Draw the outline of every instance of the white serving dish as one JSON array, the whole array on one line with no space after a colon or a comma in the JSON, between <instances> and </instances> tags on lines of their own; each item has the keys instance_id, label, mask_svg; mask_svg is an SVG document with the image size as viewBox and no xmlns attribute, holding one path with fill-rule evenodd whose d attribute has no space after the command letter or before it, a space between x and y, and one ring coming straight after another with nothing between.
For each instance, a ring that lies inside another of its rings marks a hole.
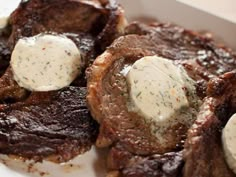
<instances>
[{"instance_id":1,"label":"white serving dish","mask_svg":"<svg viewBox=\"0 0 236 177\"><path fill-rule=\"evenodd\" d=\"M210 13L198 7L193 7L186 3L186 0L177 1L173 0L119 0L122 4L126 11L126 14L129 20L132 20L147 17L146 19L157 19L163 22L172 22L183 26L189 29L204 31L209 31L233 48L236 49L236 20L234 21L224 18L219 15ZM36 164L29 161L25 162L21 160L15 160L6 156L0 155L0 176L3 177L43 177L41 176L50 177L104 177L106 173L106 150L98 150L92 147L92 150L84 154L77 157L68 163L62 164L55 164L48 162L38 163Z\"/></svg>"},{"instance_id":2,"label":"white serving dish","mask_svg":"<svg viewBox=\"0 0 236 177\"><path fill-rule=\"evenodd\" d=\"M228 46L236 50L236 1L234 0L196 0L132 0L119 0L123 5L126 11L128 19L132 20L139 19L144 17L148 17L150 19L158 20L162 22L170 22L175 23L184 27L188 29L199 31L208 31L212 33L218 41L222 42Z\"/></svg>"}]
</instances>

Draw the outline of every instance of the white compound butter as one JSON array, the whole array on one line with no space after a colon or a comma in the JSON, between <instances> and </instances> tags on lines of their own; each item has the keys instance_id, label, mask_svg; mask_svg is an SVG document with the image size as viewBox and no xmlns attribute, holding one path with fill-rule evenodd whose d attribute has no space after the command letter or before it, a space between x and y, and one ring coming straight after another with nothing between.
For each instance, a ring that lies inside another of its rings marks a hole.
<instances>
[{"instance_id":1,"label":"white compound butter","mask_svg":"<svg viewBox=\"0 0 236 177\"><path fill-rule=\"evenodd\" d=\"M7 23L8 25L8 20L11 13L16 9L19 4L21 0L7 0L9 1L4 0L0 0L0 29L6 27Z\"/></svg>"},{"instance_id":2,"label":"white compound butter","mask_svg":"<svg viewBox=\"0 0 236 177\"><path fill-rule=\"evenodd\" d=\"M127 75L127 80L130 87L130 97L133 107L132 109L142 115L145 119L157 122L158 126L162 125L167 127L172 122L181 121L181 116L176 116L177 113L180 114L182 110L186 110L190 105L189 98L187 95L187 91L191 96L190 92L195 93L194 81L188 77L185 71L182 67L174 65L172 61L170 60L155 56L147 56L135 62ZM188 119L184 121L189 121Z\"/></svg>"},{"instance_id":3,"label":"white compound butter","mask_svg":"<svg viewBox=\"0 0 236 177\"><path fill-rule=\"evenodd\" d=\"M236 174L236 114L234 114L227 123L224 129L223 128L222 139L223 147L225 155L225 157L229 167L230 167L235 174Z\"/></svg>"},{"instance_id":4,"label":"white compound butter","mask_svg":"<svg viewBox=\"0 0 236 177\"><path fill-rule=\"evenodd\" d=\"M57 35L43 34L39 34L39 35L32 37L20 39L17 43L14 49L12 54L10 63L13 71L14 77L16 81L20 86L32 91L46 91L57 90L69 85L79 75L81 66L81 60L80 51L72 40L63 36Z\"/></svg>"}]
</instances>

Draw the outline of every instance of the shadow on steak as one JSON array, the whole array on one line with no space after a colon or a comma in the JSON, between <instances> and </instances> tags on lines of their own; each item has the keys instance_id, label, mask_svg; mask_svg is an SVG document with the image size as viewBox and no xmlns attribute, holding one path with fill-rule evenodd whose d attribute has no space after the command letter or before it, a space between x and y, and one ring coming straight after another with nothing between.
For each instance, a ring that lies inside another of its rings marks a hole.
<instances>
[{"instance_id":1,"label":"shadow on steak","mask_svg":"<svg viewBox=\"0 0 236 177\"><path fill-rule=\"evenodd\" d=\"M171 59L177 64L181 64L186 70L191 78L197 82L196 87L199 98L203 99L206 95L206 86L208 81L214 77L235 69L236 65L236 57L230 49L218 45L211 39L180 27L172 24L154 24L149 26L138 23L133 23L126 28L126 35L116 39L110 47L94 61L93 65L88 70L88 94L87 99L92 116L99 122L100 126L99 136L96 143L98 147L102 147L111 146L112 148L108 158L108 167L112 172L110 176L133 176L141 174L145 174L145 167L141 173L140 163L129 163L129 159L141 158L146 159L155 154L159 154L157 160L153 161L155 168L151 167L148 169L153 170L153 174L157 174L156 170L159 170L160 176L171 177L175 177L179 176L181 168L181 160L179 165L173 166L175 173L169 174L156 167L163 165L160 159L165 157L164 153L178 153L183 148L188 129L192 126L180 125L171 128L170 132L167 132L165 136L169 135L167 144L160 144L157 138L151 134L149 126L140 116L135 113L128 111L126 104L129 96L128 87L125 76L121 74L121 71L130 66L136 61L145 56L156 55ZM113 153L118 145L122 147L119 153ZM146 165L149 167L149 160L146 164L141 162L141 166ZM139 169L136 174L134 169ZM181 154L178 157L183 160ZM175 159L175 155L173 155L172 159ZM113 165L117 163L118 158L118 165Z\"/></svg>"},{"instance_id":2,"label":"shadow on steak","mask_svg":"<svg viewBox=\"0 0 236 177\"><path fill-rule=\"evenodd\" d=\"M87 67L99 53L117 37L124 33L125 20L122 9L114 0L107 1L85 0L50 0L46 1L42 0L30 0L28 1L22 1L18 8L11 14L10 23L12 30L10 37L8 41L8 46L12 51L18 39L25 37L30 37L42 33L55 33L62 34L73 40L80 50L82 59L83 69ZM0 94L0 100L4 101L9 99L17 101L25 99L26 91L25 94L17 94L23 92L23 91L12 78L9 77L12 73L11 69L8 69L5 77L1 78L0 82L4 83L0 89L1 94ZM9 94L9 88L15 91ZM1 95L6 95L2 98ZM9 78L9 81L5 80Z\"/></svg>"},{"instance_id":3,"label":"shadow on steak","mask_svg":"<svg viewBox=\"0 0 236 177\"><path fill-rule=\"evenodd\" d=\"M207 92L207 97L204 98L204 102L202 106L199 114L196 121L193 125L188 132L188 136L186 141L184 155L185 162L184 173L184 177L200 177L198 176L206 177L210 176L215 177L234 177L236 176L229 168L226 163L223 150L221 139L222 130L228 120L236 111L236 72L231 72L223 75L218 78L214 78L209 82Z\"/></svg>"}]
</instances>

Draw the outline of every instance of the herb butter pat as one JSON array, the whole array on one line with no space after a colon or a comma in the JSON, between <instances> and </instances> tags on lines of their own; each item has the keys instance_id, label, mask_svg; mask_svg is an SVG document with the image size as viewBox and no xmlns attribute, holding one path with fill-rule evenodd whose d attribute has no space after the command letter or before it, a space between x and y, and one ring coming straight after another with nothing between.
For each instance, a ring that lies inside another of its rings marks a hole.
<instances>
[{"instance_id":1,"label":"herb butter pat","mask_svg":"<svg viewBox=\"0 0 236 177\"><path fill-rule=\"evenodd\" d=\"M79 75L81 66L81 59L79 50L73 41L63 36L58 35L40 34L39 35L32 37L20 39L17 43L13 51L10 63L13 71L14 77L16 81L20 86L32 91L46 91L57 90L70 85L73 80Z\"/></svg>"},{"instance_id":2,"label":"herb butter pat","mask_svg":"<svg viewBox=\"0 0 236 177\"><path fill-rule=\"evenodd\" d=\"M232 169L235 174L236 174L236 114L234 114L227 123L224 129L223 128L222 138L223 148L225 153L225 157L229 167Z\"/></svg>"},{"instance_id":3,"label":"herb butter pat","mask_svg":"<svg viewBox=\"0 0 236 177\"><path fill-rule=\"evenodd\" d=\"M142 115L145 119L156 122L160 126L167 127L173 122L175 123L184 117L181 113L186 114L186 110L190 107L191 103L191 94L195 95L195 90L194 81L190 78L182 67L174 65L172 61L170 60L155 56L147 56L135 62L129 72L127 76L127 80L130 88L130 97L132 110L137 112ZM190 122L189 118L184 120Z\"/></svg>"}]
</instances>

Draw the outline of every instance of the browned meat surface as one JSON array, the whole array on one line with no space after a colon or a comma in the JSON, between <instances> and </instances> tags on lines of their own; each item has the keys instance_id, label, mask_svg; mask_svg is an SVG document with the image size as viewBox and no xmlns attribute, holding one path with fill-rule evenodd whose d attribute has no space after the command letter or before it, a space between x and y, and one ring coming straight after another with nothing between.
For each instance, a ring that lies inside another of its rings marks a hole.
<instances>
[{"instance_id":1,"label":"browned meat surface","mask_svg":"<svg viewBox=\"0 0 236 177\"><path fill-rule=\"evenodd\" d=\"M4 40L4 47L7 40L12 51L18 39L35 35L42 33L59 33L72 39L80 50L84 67L81 75L74 81L70 87L55 92L29 93L24 89L19 87L14 80L9 66L4 75L0 78L0 98L2 105L0 105L0 153L11 154L26 158L37 160L47 159L58 162L67 161L79 154L83 153L89 149L96 139L98 131L98 124L92 119L86 106L86 80L84 72L85 69L105 46L110 44L115 37L121 35L124 31L124 18L122 10L113 0L109 1L83 0L31 0L27 1L22 1L17 10L11 15L10 22L12 32L9 40L4 38L0 38L0 43ZM3 51L0 45L0 56L4 56L5 48ZM10 54L9 49L7 54Z\"/></svg>"},{"instance_id":2,"label":"browned meat surface","mask_svg":"<svg viewBox=\"0 0 236 177\"><path fill-rule=\"evenodd\" d=\"M135 34L137 33L143 35L147 34L146 37L146 41L149 40L149 44L141 47L154 52L154 53L169 59L175 60L185 66L185 68L193 79L198 80L203 79L208 80L213 77L235 69L236 63L236 55L230 49L223 46L217 45L212 39L205 36L200 35L194 32L172 24L155 24L151 27L137 23L132 23L126 30L126 34ZM130 43L129 43L126 44L127 48ZM139 43L139 47L143 44Z\"/></svg>"},{"instance_id":3,"label":"browned meat surface","mask_svg":"<svg viewBox=\"0 0 236 177\"><path fill-rule=\"evenodd\" d=\"M47 158L52 161L61 162L69 160L79 154L83 153L89 149L96 139L97 131L97 123L91 118L87 108L85 99L86 95L86 87L69 87L59 91L50 92L32 93L31 95L26 101L8 105L1 105L0 110L0 153L17 155L26 158L32 158L35 160L42 160L43 158Z\"/></svg>"},{"instance_id":4,"label":"browned meat surface","mask_svg":"<svg viewBox=\"0 0 236 177\"><path fill-rule=\"evenodd\" d=\"M41 0L32 0L28 1L22 1L20 5L11 16L10 21L12 27L12 31L8 43L12 51L18 39L24 37L28 37L36 35L40 33L58 33L63 34L73 40L81 51L82 60L84 69L88 66L97 55L100 52L118 36L124 32L125 21L122 9L113 0L105 2L95 1L73 0L75 1L65 0L51 0L47 1ZM6 85L6 83L11 83L12 78L7 77L11 74L5 73L9 75L2 79L6 88L1 87L0 91L1 93L0 100L5 101L8 99L12 99L16 101L20 99L25 99L18 94L23 89L16 85ZM9 95L8 88L12 88L15 92L13 92ZM0 53L4 54L5 50ZM10 81L5 82L8 78ZM2 98L1 95L6 95ZM0 49L1 47L1 40L0 42Z\"/></svg>"},{"instance_id":5,"label":"browned meat surface","mask_svg":"<svg viewBox=\"0 0 236 177\"><path fill-rule=\"evenodd\" d=\"M1 31L0 29L0 76L4 73L6 69L9 65L10 57L10 50L7 44L7 41L10 34L8 33L10 33L10 29L7 28Z\"/></svg>"},{"instance_id":6,"label":"browned meat surface","mask_svg":"<svg viewBox=\"0 0 236 177\"><path fill-rule=\"evenodd\" d=\"M3 77L0 77L0 101L3 102L10 102L14 100L16 101L22 99L24 99L27 94L26 90L22 89L15 81L14 82L13 75L9 66L10 57L11 53L10 49L8 45L8 39L11 32L9 25L8 27L0 31L0 75Z\"/></svg>"},{"instance_id":7,"label":"browned meat surface","mask_svg":"<svg viewBox=\"0 0 236 177\"><path fill-rule=\"evenodd\" d=\"M208 85L208 92L196 121L192 127L188 132L188 137L186 141L184 154L186 163L184 169L184 177L234 177L236 176L228 167L225 161L224 154L221 141L221 132L227 121L233 113L236 113L236 72L231 72L233 73L228 73L215 79L212 79Z\"/></svg>"},{"instance_id":8,"label":"browned meat surface","mask_svg":"<svg viewBox=\"0 0 236 177\"><path fill-rule=\"evenodd\" d=\"M150 156L141 160L135 164L132 164L132 166L124 169L121 176L126 177L180 177L181 173L182 165L183 167L182 153L180 152L177 153L173 152L171 153L167 153L163 155L156 155Z\"/></svg>"},{"instance_id":9,"label":"browned meat surface","mask_svg":"<svg viewBox=\"0 0 236 177\"><path fill-rule=\"evenodd\" d=\"M172 128L164 134L168 139L168 143L164 144L160 144L158 138L151 134L149 126L142 117L136 113L128 111L126 104L129 97L128 87L125 76L121 74L122 70L144 56L157 55L173 60L178 64L183 65L193 79L198 82L197 89L200 98L204 97L206 93L206 82L210 79L221 74L235 69L236 65L236 57L229 49L219 46L211 39L205 37L198 34L175 25L167 24L157 24L150 26L135 23L129 26L126 30L127 35L119 38L101 55L96 60L88 71L88 94L87 98L90 110L93 116L100 124L100 129L98 138L96 144L100 147L112 146L117 143L121 144L124 149L135 156L136 155L146 156L156 154L161 154L182 149L184 140L186 139L187 131L190 127L186 127L186 125L179 124ZM115 168L122 171L122 168ZM108 158L113 159L113 157Z\"/></svg>"},{"instance_id":10,"label":"browned meat surface","mask_svg":"<svg viewBox=\"0 0 236 177\"><path fill-rule=\"evenodd\" d=\"M105 1L83 0L50 0L46 1L42 0L32 0L28 1L23 1L19 7L11 16L10 22L13 27L13 31L10 40L13 46L19 38L32 36L38 34L42 32L48 32L48 31L60 33L71 33L75 34L82 33L89 34L95 38L99 43L97 47L105 47L103 43L105 39L102 38L105 38L110 40L105 44L108 45L123 31L124 27L124 18L122 10L117 4L114 0Z\"/></svg>"},{"instance_id":11,"label":"browned meat surface","mask_svg":"<svg viewBox=\"0 0 236 177\"><path fill-rule=\"evenodd\" d=\"M108 166L110 170L115 170L108 173L111 176L132 177L180 177L181 175L181 170L183 166L183 159L182 155L183 155L182 151L178 152L172 152L166 153L162 155L157 154L148 156L141 156L135 155L131 153L126 150L120 145L116 145L115 147L112 147L109 153ZM120 175L117 171L116 171L117 169L121 169Z\"/></svg>"},{"instance_id":12,"label":"browned meat surface","mask_svg":"<svg viewBox=\"0 0 236 177\"><path fill-rule=\"evenodd\" d=\"M4 74L0 79L0 97L2 102L12 102L21 100L26 98L27 94L27 91L19 86L15 80L13 78L13 74L10 67L9 67Z\"/></svg>"}]
</instances>

